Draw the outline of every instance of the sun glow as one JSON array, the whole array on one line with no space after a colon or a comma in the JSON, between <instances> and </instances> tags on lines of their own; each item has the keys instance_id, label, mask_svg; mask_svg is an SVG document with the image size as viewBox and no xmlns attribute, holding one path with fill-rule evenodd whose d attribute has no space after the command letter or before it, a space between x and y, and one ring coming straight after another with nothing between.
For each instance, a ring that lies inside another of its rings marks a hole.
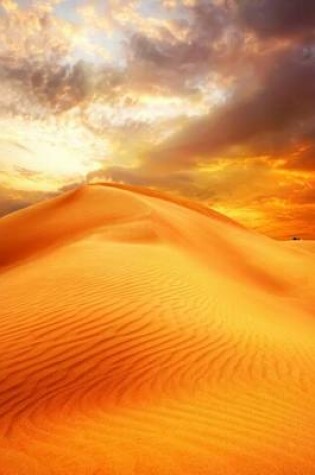
<instances>
[{"instance_id":1,"label":"sun glow","mask_svg":"<svg viewBox=\"0 0 315 475\"><path fill-rule=\"evenodd\" d=\"M97 139L84 127L70 121L59 122L53 121L26 121L21 118L18 122L15 117L14 123L7 120L0 123L1 132L0 139L2 155L1 160L1 166L3 171L28 170L29 174L25 173L24 178L30 179L31 175L38 174L51 177L50 182L60 183L69 179L83 179L88 173L97 169L101 160L105 160L110 151L110 144L103 138ZM43 179L42 188L47 190L47 180Z\"/></svg>"}]
</instances>

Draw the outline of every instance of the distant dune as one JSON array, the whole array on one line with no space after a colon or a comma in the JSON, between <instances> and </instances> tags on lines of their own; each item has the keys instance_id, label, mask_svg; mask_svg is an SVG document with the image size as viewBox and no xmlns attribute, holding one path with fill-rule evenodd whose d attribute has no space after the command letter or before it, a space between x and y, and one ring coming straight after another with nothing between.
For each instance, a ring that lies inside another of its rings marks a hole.
<instances>
[{"instance_id":1,"label":"distant dune","mask_svg":"<svg viewBox=\"0 0 315 475\"><path fill-rule=\"evenodd\" d=\"M282 243L257 234L202 206L136 188L93 184L0 219L0 475L315 475L315 244Z\"/></svg>"}]
</instances>

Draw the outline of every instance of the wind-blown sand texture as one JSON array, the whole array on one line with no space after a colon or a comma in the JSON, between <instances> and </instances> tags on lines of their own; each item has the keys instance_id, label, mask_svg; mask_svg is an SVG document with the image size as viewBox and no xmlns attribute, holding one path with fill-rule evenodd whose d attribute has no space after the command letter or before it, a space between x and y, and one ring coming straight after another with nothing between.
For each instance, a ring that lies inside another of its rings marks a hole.
<instances>
[{"instance_id":1,"label":"wind-blown sand texture","mask_svg":"<svg viewBox=\"0 0 315 475\"><path fill-rule=\"evenodd\" d=\"M315 254L256 234L201 206L130 187L95 185L83 187L52 200L0 219L0 301L0 475L74 474L115 475L315 475Z\"/></svg>"}]
</instances>

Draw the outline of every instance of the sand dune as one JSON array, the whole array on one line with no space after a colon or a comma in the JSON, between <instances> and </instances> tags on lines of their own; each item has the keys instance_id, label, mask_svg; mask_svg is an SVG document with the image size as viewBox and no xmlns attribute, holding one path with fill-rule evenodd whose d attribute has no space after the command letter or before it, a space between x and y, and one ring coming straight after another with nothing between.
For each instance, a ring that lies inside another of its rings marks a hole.
<instances>
[{"instance_id":1,"label":"sand dune","mask_svg":"<svg viewBox=\"0 0 315 475\"><path fill-rule=\"evenodd\" d=\"M307 241L302 240L298 240L296 241L289 241L285 242L286 245L291 247L292 249L306 251L311 252L315 252L315 241L305 240Z\"/></svg>"},{"instance_id":2,"label":"sand dune","mask_svg":"<svg viewBox=\"0 0 315 475\"><path fill-rule=\"evenodd\" d=\"M61 474L126 475L315 475L315 254L253 233L225 218L198 205L130 187L93 185L84 187L47 202L0 219L0 434L0 474L7 475Z\"/></svg>"}]
</instances>

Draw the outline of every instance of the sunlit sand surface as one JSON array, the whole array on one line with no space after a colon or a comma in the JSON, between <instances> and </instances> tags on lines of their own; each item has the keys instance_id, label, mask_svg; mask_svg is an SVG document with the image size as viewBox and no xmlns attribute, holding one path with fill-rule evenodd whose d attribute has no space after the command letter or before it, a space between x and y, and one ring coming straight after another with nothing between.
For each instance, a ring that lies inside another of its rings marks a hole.
<instances>
[{"instance_id":1,"label":"sunlit sand surface","mask_svg":"<svg viewBox=\"0 0 315 475\"><path fill-rule=\"evenodd\" d=\"M158 194L120 186L85 186L52 200L0 219L1 300L0 321L0 474L7 475L63 474L68 475L315 475L315 255L313 251L273 240L249 231L218 214L184 201L177 202Z\"/></svg>"},{"instance_id":2,"label":"sunlit sand surface","mask_svg":"<svg viewBox=\"0 0 315 475\"><path fill-rule=\"evenodd\" d=\"M286 245L291 247L292 249L301 250L312 252L315 252L315 241L305 240L307 241L302 240L298 240L296 241L289 241L285 242Z\"/></svg>"}]
</instances>

